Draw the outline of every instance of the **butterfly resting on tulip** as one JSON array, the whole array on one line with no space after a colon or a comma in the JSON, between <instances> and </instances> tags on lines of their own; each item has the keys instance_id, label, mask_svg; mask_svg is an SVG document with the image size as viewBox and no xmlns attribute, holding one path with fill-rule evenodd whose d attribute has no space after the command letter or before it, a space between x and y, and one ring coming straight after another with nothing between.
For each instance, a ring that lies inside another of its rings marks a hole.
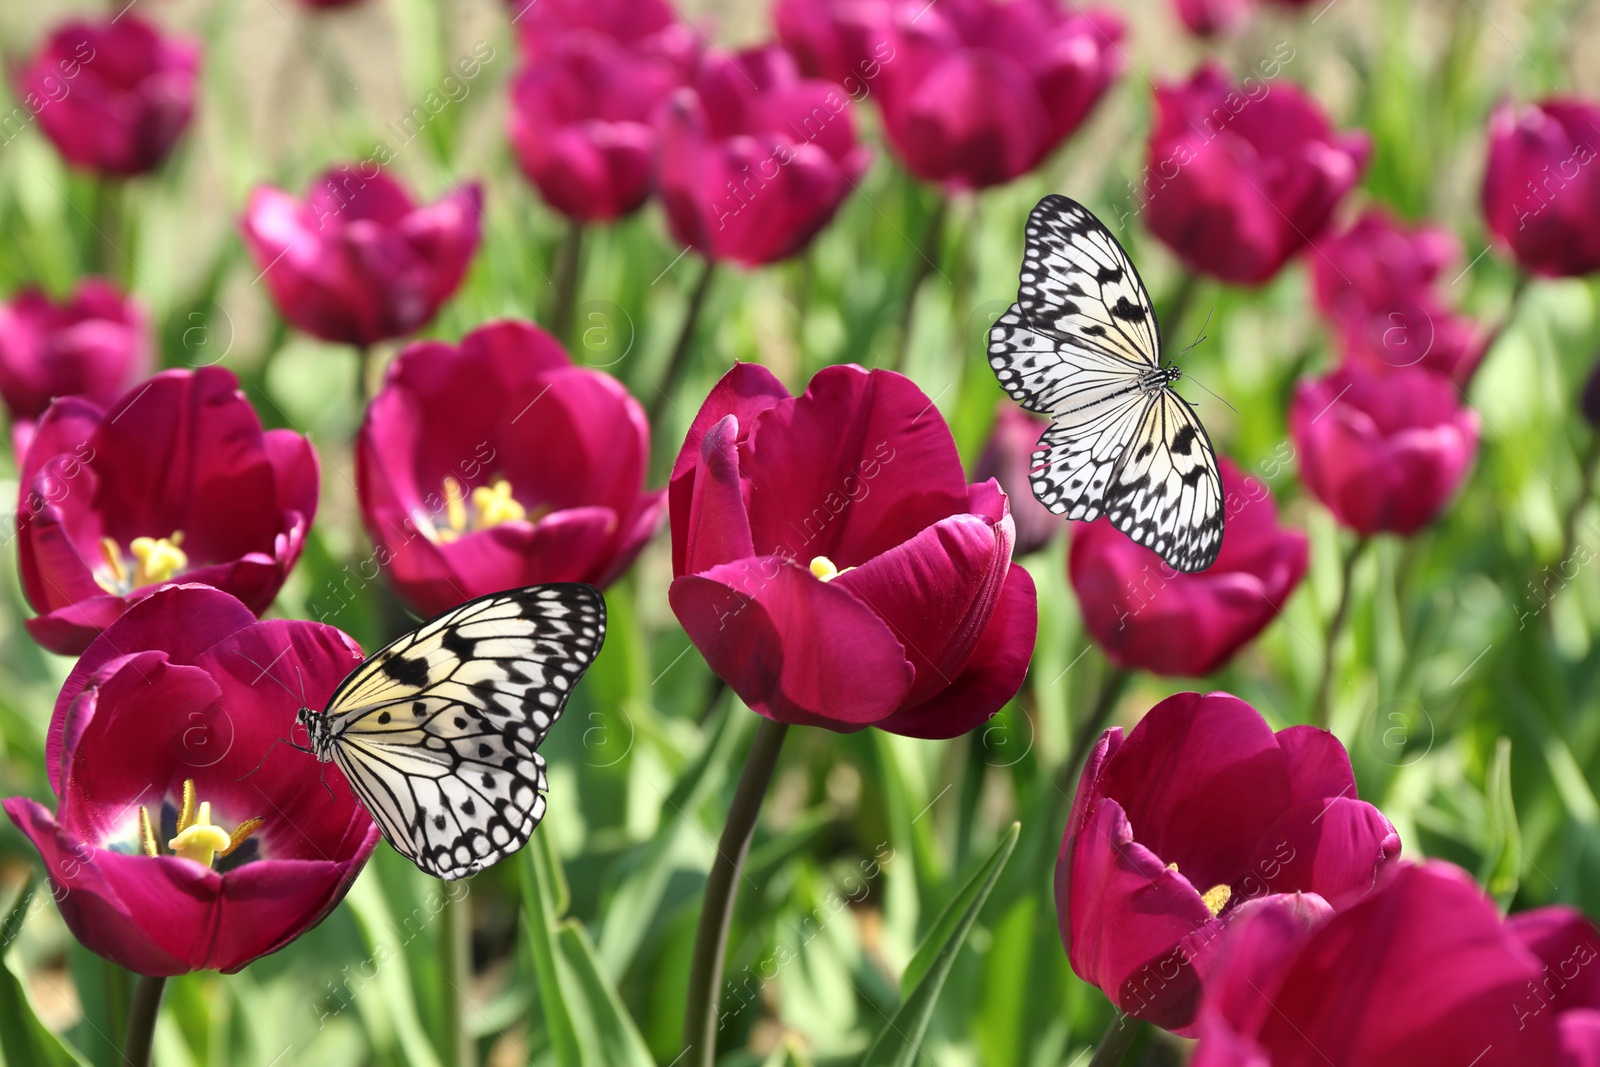
<instances>
[{"instance_id":1,"label":"butterfly resting on tulip","mask_svg":"<svg viewBox=\"0 0 1600 1067\"><path fill-rule=\"evenodd\" d=\"M296 719L308 732L310 753L339 767L391 845L427 873L450 881L482 871L524 846L545 812L545 761L537 751L574 687L604 644L606 611L601 592L587 583L555 583L489 594L452 609L386 646L357 667L336 689L323 712L302 707Z\"/></svg>"},{"instance_id":2,"label":"butterfly resting on tulip","mask_svg":"<svg viewBox=\"0 0 1600 1067\"><path fill-rule=\"evenodd\" d=\"M1125 251L1093 213L1067 197L1054 195L1043 198L1029 216L1018 300L992 327L988 349L989 362L1003 388L1027 410L1053 417L1033 456L1030 481L1035 497L1051 511L1072 520L1090 521L1104 514L1115 527L1186 573L1208 569L1220 550L1224 522L1221 480L1214 450L1191 405L1171 388L1183 372L1171 363L1162 365L1158 324L1148 293Z\"/></svg>"}]
</instances>

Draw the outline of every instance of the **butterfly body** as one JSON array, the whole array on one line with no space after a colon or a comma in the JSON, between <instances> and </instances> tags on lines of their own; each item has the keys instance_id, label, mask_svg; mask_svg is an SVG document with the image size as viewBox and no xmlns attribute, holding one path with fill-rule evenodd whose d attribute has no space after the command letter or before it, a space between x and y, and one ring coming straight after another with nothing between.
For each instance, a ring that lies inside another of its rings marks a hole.
<instances>
[{"instance_id":1,"label":"butterfly body","mask_svg":"<svg viewBox=\"0 0 1600 1067\"><path fill-rule=\"evenodd\" d=\"M545 813L545 761L537 750L573 689L602 646L605 628L605 602L594 586L562 583L492 594L460 605L378 651L340 684L321 713L303 707L296 718L307 730L310 751L319 761L336 763L394 848L430 874L449 880L476 873L522 847Z\"/></svg>"},{"instance_id":2,"label":"butterfly body","mask_svg":"<svg viewBox=\"0 0 1600 1067\"><path fill-rule=\"evenodd\" d=\"M1034 453L1029 481L1036 497L1053 512L1080 522L1105 516L1119 529L1182 571L1204 570L1214 561L1221 545L1223 522L1221 481L1213 448L1191 406L1171 388L1183 371L1161 359L1158 323L1147 292L1127 253L1092 213L1065 196L1048 196L1030 213L1017 303L998 319L990 334L989 361L1002 387L1025 408L1053 419Z\"/></svg>"}]
</instances>

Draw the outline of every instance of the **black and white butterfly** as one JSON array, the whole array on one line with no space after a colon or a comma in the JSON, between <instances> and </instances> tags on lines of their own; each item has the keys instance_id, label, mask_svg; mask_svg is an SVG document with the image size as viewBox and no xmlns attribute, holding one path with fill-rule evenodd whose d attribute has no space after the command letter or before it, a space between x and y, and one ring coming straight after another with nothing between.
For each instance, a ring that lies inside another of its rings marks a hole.
<instances>
[{"instance_id":1,"label":"black and white butterfly","mask_svg":"<svg viewBox=\"0 0 1600 1067\"><path fill-rule=\"evenodd\" d=\"M1191 405L1170 388L1182 371L1171 364L1162 365L1158 325L1148 293L1128 255L1106 227L1086 208L1063 195L1045 196L1030 214L1017 303L999 318L989 334L988 359L1002 387L1026 409L1053 418L1034 453L1029 479L1036 498L1052 512L1085 522L1106 515L1114 526L1185 573L1204 570L1216 560L1223 532L1223 494L1215 452Z\"/></svg>"},{"instance_id":2,"label":"black and white butterfly","mask_svg":"<svg viewBox=\"0 0 1600 1067\"><path fill-rule=\"evenodd\" d=\"M481 871L524 846L545 812L545 761L537 750L578 681L599 652L605 636L605 602L600 592L591 585L562 582L485 595L442 614L368 658L339 685L321 713L303 707L298 714L317 760L335 762L393 847L427 873L450 881Z\"/></svg>"}]
</instances>

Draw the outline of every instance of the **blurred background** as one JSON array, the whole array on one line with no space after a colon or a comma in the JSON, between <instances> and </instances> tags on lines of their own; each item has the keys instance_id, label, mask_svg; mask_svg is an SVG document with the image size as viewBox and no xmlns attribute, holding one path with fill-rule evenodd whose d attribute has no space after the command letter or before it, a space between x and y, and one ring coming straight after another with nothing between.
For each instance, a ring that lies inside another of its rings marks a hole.
<instances>
[{"instance_id":1,"label":"blurred background","mask_svg":"<svg viewBox=\"0 0 1600 1067\"><path fill-rule=\"evenodd\" d=\"M903 297L938 198L885 152L872 105L851 108L874 162L832 222L801 255L764 268L719 270L683 373L654 420L651 485L659 487L704 393L736 359L764 363L795 391L828 363L891 364L909 322L903 367L945 415L968 464L977 463L1003 396L982 359L989 323L1015 299L1024 217L1044 193L1067 192L1113 224L1161 308L1175 306L1184 268L1135 216L1156 84L1184 79L1207 58L1242 78L1270 60L1318 101L1337 129L1369 132L1372 161L1335 216L1338 229L1370 205L1448 229L1461 251L1439 276L1443 299L1493 339L1464 397L1482 418L1482 445L1462 494L1435 524L1412 538L1379 537L1352 569L1347 638L1336 645L1330 721L1351 752L1362 792L1398 826L1409 857L1438 856L1503 880L1519 907L1565 900L1600 915L1599 576L1584 563L1600 545L1585 463L1595 439L1578 400L1600 348L1600 292L1591 278L1528 281L1490 237L1480 204L1489 117L1497 103L1600 93L1600 7L1571 0L1340 0L1293 9L1264 3L1234 32L1209 42L1189 35L1166 0L1110 0L1126 24L1123 72L1080 129L1034 173L980 193L955 193L909 320ZM1039 588L1039 641L1025 689L984 729L949 742L794 730L764 811L734 917L722 1042L726 1063L854 1063L899 1003L899 977L933 920L1014 819L1021 841L957 961L918 1061L943 1065L1080 1063L1111 1015L1102 996L1073 977L1060 946L1050 879L1070 800L1072 739L1104 692L1124 726L1172 691L1228 689L1280 726L1310 721L1349 538L1299 482L1286 417L1294 380L1337 361L1337 336L1315 307L1305 254L1257 289L1199 280L1165 330L1186 343L1209 323L1185 370L1226 403L1187 387L1220 450L1268 484L1288 523L1310 537L1310 570L1271 626L1224 667L1200 681L1135 673L1124 687L1080 621L1061 532L1023 560ZM0 143L0 297L31 283L62 294L87 272L110 275L147 306L161 366L227 366L266 423L308 434L323 461L322 504L305 553L270 614L332 621L371 650L386 632L382 596L333 597L344 566L369 554L356 509L350 444L363 412L351 351L291 331L278 316L238 233L243 204L260 182L298 193L332 162L366 159L380 140L395 149L389 170L429 202L471 178L485 184L483 243L462 289L420 336L454 339L491 317L547 318L564 223L521 174L506 138L507 84L523 61L499 0L378 0L324 12L287 0L138 0L137 14L204 43L195 124L162 169L123 187L114 247L94 224L103 194L33 128ZM667 607L670 548L664 531L608 595L613 627L600 660L549 740L551 807L533 849L555 878L555 900L592 937L609 988L594 1026L630 1016L656 1063L674 1061L700 892L754 717L715 682ZM155 1045L158 1064L440 1064L444 1059L435 883L382 846L346 901L313 933L236 975L194 974L170 982ZM700 274L656 205L586 237L570 348L575 359L614 375L650 407ZM515 860L473 879L471 1023L485 1064L555 1063L526 932L530 860ZM76 944L49 906L29 914L7 956L6 1012L29 1011L94 1064L117 1062L110 1039L127 978ZM0 794L52 799L43 769L44 731L70 660L40 651L21 624L30 613L9 561L0 571ZM681 13L719 50L768 41L774 30L763 4L680 1ZM13 72L56 22L91 5L0 0L0 56ZM491 57L411 141L394 130L480 44ZM0 902L24 883L38 856L8 822L0 825ZM1181 1042L1149 1034L1137 1062L1181 1063ZM794 952L777 977L743 980L782 943ZM0 461L0 498L9 509L19 489L10 456Z\"/></svg>"}]
</instances>

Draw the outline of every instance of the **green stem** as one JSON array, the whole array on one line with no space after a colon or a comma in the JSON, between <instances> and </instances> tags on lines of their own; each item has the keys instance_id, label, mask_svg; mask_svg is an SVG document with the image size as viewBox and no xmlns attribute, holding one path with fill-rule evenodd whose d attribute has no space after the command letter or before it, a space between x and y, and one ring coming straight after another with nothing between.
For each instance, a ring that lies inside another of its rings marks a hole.
<instances>
[{"instance_id":1,"label":"green stem","mask_svg":"<svg viewBox=\"0 0 1600 1067\"><path fill-rule=\"evenodd\" d=\"M123 201L124 184L119 179L97 179L94 189L94 223L96 231L93 268L96 273L116 281L125 286L131 273L131 262L121 247L123 239Z\"/></svg>"},{"instance_id":2,"label":"green stem","mask_svg":"<svg viewBox=\"0 0 1600 1067\"><path fill-rule=\"evenodd\" d=\"M584 229L581 221L575 219L558 247L554 267L552 311L549 319L551 333L566 346L571 346L571 331L577 297Z\"/></svg>"},{"instance_id":3,"label":"green stem","mask_svg":"<svg viewBox=\"0 0 1600 1067\"><path fill-rule=\"evenodd\" d=\"M367 345L357 345L356 350L358 361L358 395L362 404L363 408L372 400L373 391L370 383L372 368L372 348Z\"/></svg>"},{"instance_id":4,"label":"green stem","mask_svg":"<svg viewBox=\"0 0 1600 1067\"><path fill-rule=\"evenodd\" d=\"M1324 666L1318 686L1313 706L1313 723L1324 729L1330 728L1330 711L1329 707L1332 677L1335 671L1334 660L1336 645L1349 611L1353 573L1356 563L1371 540L1363 534L1356 542L1345 557L1341 571L1339 599L1334 613L1328 625L1324 655Z\"/></svg>"},{"instance_id":5,"label":"green stem","mask_svg":"<svg viewBox=\"0 0 1600 1067\"><path fill-rule=\"evenodd\" d=\"M948 209L948 200L941 195L929 221L913 262L912 273L903 308L896 348L888 369L902 373L908 352L918 294L925 280L935 270Z\"/></svg>"},{"instance_id":6,"label":"green stem","mask_svg":"<svg viewBox=\"0 0 1600 1067\"><path fill-rule=\"evenodd\" d=\"M132 1067L149 1067L155 1026L166 979L162 977L140 976L135 987L129 1011L122 1051L123 1062Z\"/></svg>"},{"instance_id":7,"label":"green stem","mask_svg":"<svg viewBox=\"0 0 1600 1067\"><path fill-rule=\"evenodd\" d=\"M1112 667L1103 679L1094 704L1074 735L1071 746L1061 767L1058 786L1067 797L1075 794L1075 778L1078 766L1097 737L1104 729L1116 704L1132 677L1132 672L1127 669Z\"/></svg>"},{"instance_id":8,"label":"green stem","mask_svg":"<svg viewBox=\"0 0 1600 1067\"><path fill-rule=\"evenodd\" d=\"M728 937L736 896L736 885L788 727L762 717L739 780L708 878L693 951L688 989L683 1041L686 1067L713 1067L719 1016L719 992Z\"/></svg>"},{"instance_id":9,"label":"green stem","mask_svg":"<svg viewBox=\"0 0 1600 1067\"><path fill-rule=\"evenodd\" d=\"M1577 523L1582 510L1593 495L1597 476L1597 469L1600 465L1600 432L1591 432L1589 444L1581 462L1580 486L1577 494L1565 512L1562 525L1562 550L1557 562L1560 566L1571 556L1576 547Z\"/></svg>"},{"instance_id":10,"label":"green stem","mask_svg":"<svg viewBox=\"0 0 1600 1067\"><path fill-rule=\"evenodd\" d=\"M1109 1025L1087 1067L1117 1067L1123 1060L1143 1027L1143 1023L1119 1012Z\"/></svg>"},{"instance_id":11,"label":"green stem","mask_svg":"<svg viewBox=\"0 0 1600 1067\"><path fill-rule=\"evenodd\" d=\"M472 931L470 893L457 898L447 897L440 934L441 961L445 983L444 1022L446 1038L445 1061L450 1067L475 1067L476 1045L466 1021L468 991L471 978L471 937Z\"/></svg>"},{"instance_id":12,"label":"green stem","mask_svg":"<svg viewBox=\"0 0 1600 1067\"><path fill-rule=\"evenodd\" d=\"M706 259L701 275L693 289L683 325L663 376L657 385L657 391L646 406L648 418L653 428L659 422L663 409L683 372L692 346L698 321L715 273L715 263Z\"/></svg>"}]
</instances>

